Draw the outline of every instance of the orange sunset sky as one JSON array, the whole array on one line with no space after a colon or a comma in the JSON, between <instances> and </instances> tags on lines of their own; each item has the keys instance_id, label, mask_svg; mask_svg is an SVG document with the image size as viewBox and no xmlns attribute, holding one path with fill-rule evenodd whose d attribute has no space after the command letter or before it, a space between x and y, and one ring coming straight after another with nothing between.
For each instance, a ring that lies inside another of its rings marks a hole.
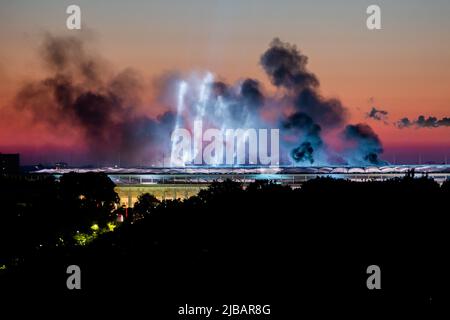
<instances>
[{"instance_id":1,"label":"orange sunset sky","mask_svg":"<svg viewBox=\"0 0 450 320\"><path fill-rule=\"evenodd\" d=\"M80 37L89 49L101 56L110 70L136 69L143 79L142 102L150 114L159 114L164 108L155 99L154 79L169 71L184 73L210 71L220 79L232 83L246 77L255 78L262 82L265 91L271 93L276 91L258 63L260 57L274 37L296 45L301 52L309 57L308 69L318 77L321 83L320 90L323 96L339 98L349 110L352 122L367 122L379 135L385 150L383 158L390 162L413 163L430 161L441 163L450 155L450 127L428 128L398 128L392 124L404 117L414 120L420 115L433 116L439 119L450 116L450 2L445 0L421 1L416 0L382 1L269 0L265 1L204 0L94 1L0 1L0 152L21 152L24 163L69 161L68 150L83 149L79 142L79 133L69 129L56 131L33 123L14 108L14 98L22 85L28 81L44 78L47 72L39 56L39 49L46 34ZM382 30L369 31L366 26L366 7L375 2L380 6L382 14ZM82 9L82 30L68 30L66 26L66 6L77 3ZM366 118L372 106L388 112L387 123Z\"/></svg>"}]
</instances>

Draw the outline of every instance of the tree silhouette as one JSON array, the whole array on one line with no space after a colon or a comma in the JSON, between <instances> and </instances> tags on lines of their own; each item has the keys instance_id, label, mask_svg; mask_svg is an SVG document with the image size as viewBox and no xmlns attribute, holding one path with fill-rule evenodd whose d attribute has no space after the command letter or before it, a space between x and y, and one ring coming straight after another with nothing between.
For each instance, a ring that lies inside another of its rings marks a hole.
<instances>
[{"instance_id":1,"label":"tree silhouette","mask_svg":"<svg viewBox=\"0 0 450 320\"><path fill-rule=\"evenodd\" d=\"M105 227L107 222L112 219L112 212L115 207L120 201L118 194L114 191L115 185L105 173L78 173L73 172L63 175L60 179L59 187L62 206L65 210L67 217L66 221L70 227L76 225L85 230L93 223L97 224L101 227Z\"/></svg>"},{"instance_id":2,"label":"tree silhouette","mask_svg":"<svg viewBox=\"0 0 450 320\"><path fill-rule=\"evenodd\" d=\"M145 193L138 196L138 200L134 205L132 212L133 210L133 218L136 219L143 218L148 215L152 213L156 207L160 204L160 201L154 196L148 193Z\"/></svg>"},{"instance_id":3,"label":"tree silhouette","mask_svg":"<svg viewBox=\"0 0 450 320\"><path fill-rule=\"evenodd\" d=\"M289 283L308 292L329 292L335 288L347 288L360 285L368 265L376 263L389 272L384 289L395 297L429 296L435 283L436 268L444 265L445 253L446 218L450 182L446 181L442 186L428 177L409 174L405 177L379 181L356 182L342 179L320 178L306 181L297 189L269 181L256 181L247 185L233 181L215 182L197 195L184 200L168 200L160 202L150 194L140 195L133 211L139 218L118 226L115 231L101 235L86 247L74 249L70 247L50 249L47 254L21 251L24 256L36 255L26 266L13 272L14 287L21 278L28 289L30 281L23 275L33 275L40 266L55 266L58 270L73 260L89 269L91 288L86 290L139 292L134 287L149 286L157 299L162 291L183 295L182 302L195 293L202 298L227 292L243 297L286 297L278 285ZM18 191L12 212L23 214L27 217L7 220L7 227L0 225L10 236L21 225L28 226L23 248L35 245L42 237L39 232L51 232L88 226L99 216L107 217L116 201L112 182L103 175L91 178L70 174L61 178L60 182L50 180L32 184L17 181L18 190L28 190L24 194ZM53 284L49 279L54 279L54 269L41 268L43 282L32 287L61 286L57 278ZM15 242L2 238L0 254L19 252ZM43 193L49 198L40 200ZM121 277L117 277L117 270L121 271Z\"/></svg>"}]
</instances>

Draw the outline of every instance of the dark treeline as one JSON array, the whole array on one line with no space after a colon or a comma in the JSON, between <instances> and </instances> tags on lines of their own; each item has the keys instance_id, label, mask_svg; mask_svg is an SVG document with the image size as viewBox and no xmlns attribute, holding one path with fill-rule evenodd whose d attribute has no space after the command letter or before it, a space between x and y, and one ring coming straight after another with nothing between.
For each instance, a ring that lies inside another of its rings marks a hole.
<instances>
[{"instance_id":1,"label":"dark treeline","mask_svg":"<svg viewBox=\"0 0 450 320\"><path fill-rule=\"evenodd\" d=\"M82 174L70 173L63 175L58 182L51 176L0 176L0 265L8 265L29 255L34 253L42 247L70 244L76 231L82 232L89 230L93 223L97 224L101 227L111 220L113 209L119 201L118 195L114 190L115 185L105 174L91 173Z\"/></svg>"},{"instance_id":2,"label":"dark treeline","mask_svg":"<svg viewBox=\"0 0 450 320\"><path fill-rule=\"evenodd\" d=\"M246 186L234 181L216 182L190 199L160 201L148 194L142 195L127 219L115 231L103 234L89 245L52 247L1 278L12 289L30 285L39 291L45 283L46 288L71 296L75 294L93 296L99 293L126 292L130 300L143 290L157 301L215 301L219 303L251 297L259 301L281 300L285 308L293 307L301 294L311 300L341 297L350 300L370 298L374 301L392 301L403 297L410 302L427 302L436 295L443 282L439 280L447 267L445 255L445 223L450 197L450 181L441 186L427 177L407 177L383 181L353 182L341 179L321 178L305 182L299 190L266 181L257 181ZM93 221L102 223L100 217L109 217L117 200L106 177L102 175L90 177L89 187L83 187L88 202L80 201L78 189L83 180L80 175L62 176L60 183L45 180L29 184L44 185L27 214L35 213L37 217L31 217L14 228L24 228L27 239L35 239L47 232L54 233L59 227L91 225ZM83 272L83 288L79 294L65 288L65 268L71 264L79 264ZM382 293L368 291L366 287L366 268L373 264L379 265L382 271ZM2 229L9 229L5 222L15 221L5 217L18 207L2 207ZM28 198L32 195L25 189L27 182L20 189ZM95 187L98 182L105 186L104 193ZM103 212L96 212L100 203ZM62 187L68 183L68 190Z\"/></svg>"}]
</instances>

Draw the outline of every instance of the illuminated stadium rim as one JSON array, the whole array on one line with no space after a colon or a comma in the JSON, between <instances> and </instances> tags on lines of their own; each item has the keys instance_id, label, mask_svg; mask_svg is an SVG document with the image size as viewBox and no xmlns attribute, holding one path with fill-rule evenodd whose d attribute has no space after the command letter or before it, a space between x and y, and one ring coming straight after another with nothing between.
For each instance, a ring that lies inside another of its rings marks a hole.
<instances>
[{"instance_id":1,"label":"illuminated stadium rim","mask_svg":"<svg viewBox=\"0 0 450 320\"><path fill-rule=\"evenodd\" d=\"M98 168L73 168L45 169L34 171L34 173L50 174L59 175L71 172L76 172L80 173L89 172L102 172L111 175L214 175L256 175L260 174L281 175L285 174L294 175L298 174L313 175L327 175L331 174L335 175L362 174L405 174L413 170L417 174L450 174L450 165L389 165L385 166L342 166L300 167L284 166L272 167L264 166L242 167L210 167L200 166L175 168L173 167L162 167L128 168L108 167Z\"/></svg>"}]
</instances>

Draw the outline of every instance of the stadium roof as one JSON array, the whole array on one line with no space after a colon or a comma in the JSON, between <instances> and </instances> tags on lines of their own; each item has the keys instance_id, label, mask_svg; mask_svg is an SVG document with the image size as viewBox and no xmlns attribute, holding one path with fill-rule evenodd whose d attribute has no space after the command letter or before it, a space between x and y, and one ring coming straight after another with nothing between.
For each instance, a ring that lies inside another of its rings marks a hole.
<instances>
[{"instance_id":1,"label":"stadium roof","mask_svg":"<svg viewBox=\"0 0 450 320\"><path fill-rule=\"evenodd\" d=\"M103 172L107 174L204 174L360 174L406 173L412 170L416 173L450 173L450 165L388 165L386 166L347 166L295 167L201 167L167 168L158 168L154 167L146 168L124 168L114 167L92 168L73 168L51 169L42 169L33 172L35 173L62 174L72 172Z\"/></svg>"}]
</instances>

